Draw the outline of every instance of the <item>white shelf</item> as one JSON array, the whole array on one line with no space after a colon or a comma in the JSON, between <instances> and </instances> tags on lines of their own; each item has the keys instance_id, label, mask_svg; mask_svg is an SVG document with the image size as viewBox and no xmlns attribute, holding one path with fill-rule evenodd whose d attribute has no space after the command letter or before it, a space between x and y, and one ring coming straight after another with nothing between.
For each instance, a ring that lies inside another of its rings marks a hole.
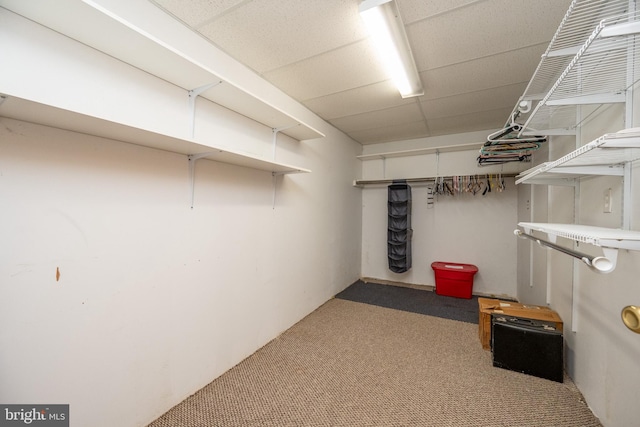
<instances>
[{"instance_id":1,"label":"white shelf","mask_svg":"<svg viewBox=\"0 0 640 427\"><path fill-rule=\"evenodd\" d=\"M617 133L606 134L555 161L546 163L521 173L516 180L516 184L528 184L565 185L573 183L584 176L599 175L619 176L624 178L623 198L627 200L630 195L629 169L624 166L640 158L640 129L628 129ZM630 203L624 203L623 224L626 229L615 229L573 224L531 223L522 222L518 224L531 238L531 230L546 233L552 242L543 244L581 259L590 267L600 272L609 272L615 269L618 249L640 250L640 232L629 230ZM556 237L561 237L603 248L604 257L592 257L555 245Z\"/></svg>"},{"instance_id":2,"label":"white shelf","mask_svg":"<svg viewBox=\"0 0 640 427\"><path fill-rule=\"evenodd\" d=\"M565 185L576 179L590 175L606 175L623 176L625 164L640 159L640 129L632 129L615 133L607 134L552 162L548 162L523 172L516 178L516 184L550 184Z\"/></svg>"},{"instance_id":3,"label":"white shelf","mask_svg":"<svg viewBox=\"0 0 640 427\"><path fill-rule=\"evenodd\" d=\"M545 233L552 238L553 236L566 238L572 240L601 247L619 249L640 250L640 232L638 231L605 228L581 225L571 224L535 223L522 222L517 224L528 233L532 230Z\"/></svg>"},{"instance_id":4,"label":"white shelf","mask_svg":"<svg viewBox=\"0 0 640 427\"><path fill-rule=\"evenodd\" d=\"M116 140L152 148L188 155L197 155L201 158L269 172L274 174L309 173L310 170L299 167L271 161L246 153L242 153L214 145L206 145L189 140L170 136L109 121L13 97L7 97L0 105L0 116L77 132Z\"/></svg>"},{"instance_id":5,"label":"white shelf","mask_svg":"<svg viewBox=\"0 0 640 427\"><path fill-rule=\"evenodd\" d=\"M471 143L469 144L461 144L446 146L424 148L418 149L387 152L360 155L356 157L361 160L370 160L391 158L398 157L406 157L439 153L450 152L465 151L477 149L479 150L484 143Z\"/></svg>"},{"instance_id":6,"label":"white shelf","mask_svg":"<svg viewBox=\"0 0 640 427\"><path fill-rule=\"evenodd\" d=\"M577 107L582 104L584 118L595 111L599 105L626 102L626 92L637 82L640 76L630 78L629 69L640 65L640 45L638 37L640 30L640 12L629 13L629 0L598 1L596 5L592 0L574 0L547 49L525 91L514 108L513 113L517 112L521 101L531 102L533 106L528 112L519 114L518 123L524 123L522 134L565 134L573 131L580 124L577 120Z\"/></svg>"},{"instance_id":7,"label":"white shelf","mask_svg":"<svg viewBox=\"0 0 640 427\"><path fill-rule=\"evenodd\" d=\"M235 66L229 65L227 57L202 38L149 2L127 2L107 0L58 0L54 2L47 0L0 0L1 6L151 74L185 89L185 101L189 91L212 84L216 84L199 95L207 99L283 133L297 140L304 140L326 136L295 115L284 110L294 101L275 90L267 90L256 83L260 78L239 64ZM299 105L298 110L301 115L303 107ZM275 100L270 103L266 98Z\"/></svg>"},{"instance_id":8,"label":"white shelf","mask_svg":"<svg viewBox=\"0 0 640 427\"><path fill-rule=\"evenodd\" d=\"M520 237L526 237L542 245L572 256L582 261L593 270L602 273L610 273L616 268L618 253L620 249L640 251L640 232L628 230L605 228L572 224L534 223L522 222L517 225L524 229L524 233L517 229L514 233ZM556 244L557 237L564 238L601 247L603 256L593 256ZM533 236L532 231L546 233L550 241L548 242Z\"/></svg>"}]
</instances>

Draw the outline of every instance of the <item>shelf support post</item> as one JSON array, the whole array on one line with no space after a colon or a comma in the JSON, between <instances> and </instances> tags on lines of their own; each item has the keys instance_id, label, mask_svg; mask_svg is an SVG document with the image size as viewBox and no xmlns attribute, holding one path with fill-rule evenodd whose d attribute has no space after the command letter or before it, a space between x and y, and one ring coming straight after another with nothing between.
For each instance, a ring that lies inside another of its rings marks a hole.
<instances>
[{"instance_id":1,"label":"shelf support post","mask_svg":"<svg viewBox=\"0 0 640 427\"><path fill-rule=\"evenodd\" d=\"M272 210L275 210L276 195L277 189L276 191L277 185L277 181L278 175L276 172L272 172L273 189L272 202Z\"/></svg>"},{"instance_id":2,"label":"shelf support post","mask_svg":"<svg viewBox=\"0 0 640 427\"><path fill-rule=\"evenodd\" d=\"M190 188L191 206L192 210L194 206L194 198L195 176L195 167L196 161L212 154L210 151L206 153L193 154L187 155L187 157L189 164L189 180Z\"/></svg>"},{"instance_id":3,"label":"shelf support post","mask_svg":"<svg viewBox=\"0 0 640 427\"><path fill-rule=\"evenodd\" d=\"M635 52L631 44L627 49L627 68L626 73L627 89L625 92L626 99L625 108L625 127L629 128L634 126L633 120L634 98L634 65L636 60L635 56ZM632 170L631 164L628 163L624 165L623 175L622 216L622 228L625 230L631 230L631 218L632 196L631 186ZM636 2L629 0L629 12L636 12ZM631 22L631 25L637 25L637 23Z\"/></svg>"},{"instance_id":4,"label":"shelf support post","mask_svg":"<svg viewBox=\"0 0 640 427\"><path fill-rule=\"evenodd\" d=\"M289 129L301 125L297 122L296 124L274 128L272 128L272 131L273 161L276 161L277 135L278 133L287 129ZM273 182L273 190L272 205L272 209L275 209L275 205L277 188L277 177L284 173L272 172Z\"/></svg>"},{"instance_id":5,"label":"shelf support post","mask_svg":"<svg viewBox=\"0 0 640 427\"><path fill-rule=\"evenodd\" d=\"M631 230L631 212L633 204L632 201L632 191L631 187L632 183L632 169L631 164L627 163L623 167L622 210L622 229L627 230Z\"/></svg>"},{"instance_id":6,"label":"shelf support post","mask_svg":"<svg viewBox=\"0 0 640 427\"><path fill-rule=\"evenodd\" d=\"M188 91L189 104L191 121L190 128L191 126L191 138L193 139L195 136L195 115L196 101L197 97L205 91L217 85L222 83L222 80L205 85L204 85Z\"/></svg>"},{"instance_id":7,"label":"shelf support post","mask_svg":"<svg viewBox=\"0 0 640 427\"><path fill-rule=\"evenodd\" d=\"M387 157L382 157L382 173L383 179L386 179L387 175L386 174L386 165Z\"/></svg>"}]
</instances>

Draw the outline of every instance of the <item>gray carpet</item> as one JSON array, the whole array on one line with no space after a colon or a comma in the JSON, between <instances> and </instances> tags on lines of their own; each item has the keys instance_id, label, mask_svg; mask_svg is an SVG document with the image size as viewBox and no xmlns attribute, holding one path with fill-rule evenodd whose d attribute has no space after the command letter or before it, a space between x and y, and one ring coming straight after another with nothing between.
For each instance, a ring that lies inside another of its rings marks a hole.
<instances>
[{"instance_id":1,"label":"gray carpet","mask_svg":"<svg viewBox=\"0 0 640 427\"><path fill-rule=\"evenodd\" d=\"M477 324L479 320L478 297L474 296L470 299L459 298L448 296L438 295L433 291L406 287L372 283L366 283L359 280L338 294L336 298L376 305L378 306L456 320Z\"/></svg>"},{"instance_id":2,"label":"gray carpet","mask_svg":"<svg viewBox=\"0 0 640 427\"><path fill-rule=\"evenodd\" d=\"M152 423L151 427L250 426L445 426L593 427L601 425L584 403L580 394L568 378L560 383L492 367L491 353L482 349L478 339L478 325L340 299L333 299L232 369Z\"/></svg>"}]
</instances>

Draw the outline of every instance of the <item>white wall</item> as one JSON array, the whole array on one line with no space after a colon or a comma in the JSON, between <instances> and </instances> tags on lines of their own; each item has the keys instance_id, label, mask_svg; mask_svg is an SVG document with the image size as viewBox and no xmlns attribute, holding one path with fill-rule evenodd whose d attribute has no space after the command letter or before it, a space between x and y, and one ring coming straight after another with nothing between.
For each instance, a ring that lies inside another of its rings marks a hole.
<instances>
[{"instance_id":1,"label":"white wall","mask_svg":"<svg viewBox=\"0 0 640 427\"><path fill-rule=\"evenodd\" d=\"M599 274L588 269L582 262L555 251L547 251L547 260L534 260L533 268L538 275L548 277L549 292L544 292L552 308L559 312L565 324L565 359L567 371L583 394L587 403L605 427L622 427L637 425L640 413L636 400L637 385L640 381L640 342L638 335L628 330L622 323L620 313L624 306L640 304L637 279L640 272L640 252L620 250L615 271L608 274ZM581 180L575 222L587 225L616 228L622 227L621 178L595 177ZM537 215L547 217L549 222L572 222L574 218L574 189L553 186L548 188L548 202L541 208L536 205ZM623 106L614 106L603 110L597 117L581 127L578 145L583 145L608 132L615 132L625 127L624 122L625 112ZM572 149L576 139L552 138L550 145L550 158L554 160ZM637 230L640 219L638 204L640 181L635 164L632 188L633 203L631 228ZM604 193L606 188L613 188L613 213L603 213ZM602 255L602 249L583 243L578 249L593 255ZM558 243L571 247L573 242L559 238ZM519 297L524 294L519 288Z\"/></svg>"},{"instance_id":2,"label":"white wall","mask_svg":"<svg viewBox=\"0 0 640 427\"><path fill-rule=\"evenodd\" d=\"M385 281L434 286L435 281L431 263L437 261L468 263L478 266L479 271L474 278L473 292L482 295L494 295L515 298L517 293L517 239L513 234L517 221L517 192L513 178L505 178L506 190L502 192L495 190L485 195L467 193L455 196L438 196L432 208L428 204L428 184L420 183L412 184L412 226L413 230L412 253L412 269L405 273L394 273L388 269L387 252L387 185L368 185L363 190L362 273L364 277ZM434 154L363 161L363 180L413 178L452 175L469 175L504 172L509 172L528 167L528 164L507 164L503 166L478 167L476 161L478 149L457 152L444 152L438 155ZM481 143L491 131L473 133L400 142L397 151L441 146L447 144ZM363 146L365 154L381 153L390 150L385 144Z\"/></svg>"},{"instance_id":3,"label":"white wall","mask_svg":"<svg viewBox=\"0 0 640 427\"><path fill-rule=\"evenodd\" d=\"M276 160L310 169L312 173L278 177L275 210L272 205L274 186L271 173L204 160L197 162L194 206L191 210L187 158L178 154L0 117L0 235L4 244L0 246L0 399L4 403L70 403L72 426L143 426L245 358L360 277L361 213L360 191L350 184L360 173L360 146L316 117L314 125L328 136L321 139L298 142L280 134ZM183 135L188 120L183 90L49 31L41 28L16 34L16 40L4 39L5 46L22 45L11 55L27 55L33 63L9 60L3 70L0 92L27 93L61 103L74 110L173 135ZM267 158L271 151L271 129L208 102L199 102L197 138ZM29 39L37 42L26 51L22 43ZM47 53L39 64L38 54Z\"/></svg>"}]
</instances>

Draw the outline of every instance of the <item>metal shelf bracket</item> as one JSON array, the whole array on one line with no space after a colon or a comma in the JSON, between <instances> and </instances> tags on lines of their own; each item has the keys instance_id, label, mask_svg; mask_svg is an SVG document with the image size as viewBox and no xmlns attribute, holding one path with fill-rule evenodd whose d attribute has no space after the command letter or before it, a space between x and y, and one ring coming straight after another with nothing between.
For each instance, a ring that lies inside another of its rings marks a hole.
<instances>
[{"instance_id":1,"label":"metal shelf bracket","mask_svg":"<svg viewBox=\"0 0 640 427\"><path fill-rule=\"evenodd\" d=\"M190 125L191 135L192 140L195 136L195 118L196 100L198 96L207 90L218 85L222 83L222 80L221 80L205 85L204 85L188 91L189 104L191 121Z\"/></svg>"},{"instance_id":2,"label":"metal shelf bracket","mask_svg":"<svg viewBox=\"0 0 640 427\"><path fill-rule=\"evenodd\" d=\"M282 131L301 125L298 122L297 124L275 128L272 128L272 134L273 158L274 162L276 159L277 137L277 134Z\"/></svg>"}]
</instances>

